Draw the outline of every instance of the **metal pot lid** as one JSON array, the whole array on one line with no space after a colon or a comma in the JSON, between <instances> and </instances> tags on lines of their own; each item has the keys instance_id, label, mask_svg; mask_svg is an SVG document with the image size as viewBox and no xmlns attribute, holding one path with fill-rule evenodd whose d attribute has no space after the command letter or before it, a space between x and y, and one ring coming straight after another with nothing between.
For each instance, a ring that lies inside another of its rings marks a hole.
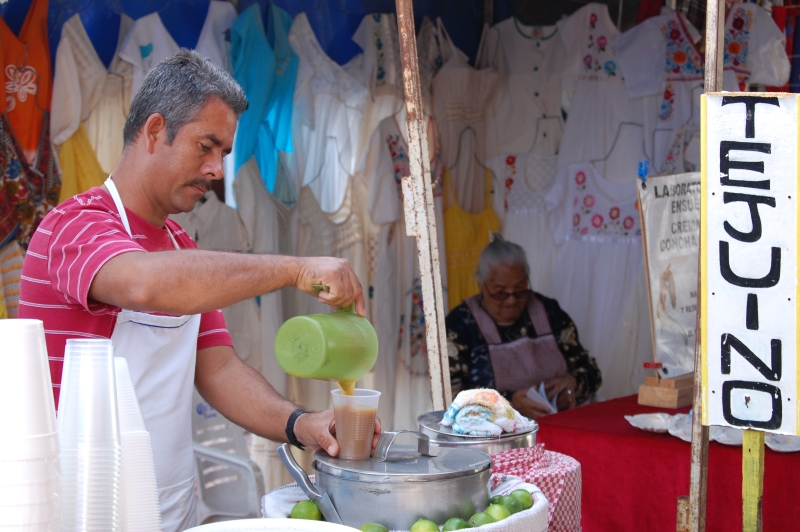
<instances>
[{"instance_id":1,"label":"metal pot lid","mask_svg":"<svg viewBox=\"0 0 800 532\"><path fill-rule=\"evenodd\" d=\"M529 428L508 433L503 433L497 437L477 436L457 433L453 432L452 427L440 425L439 423L443 418L445 411L442 410L438 411L434 411L418 416L417 420L420 426L433 433L444 436L445 440L456 438L479 441L490 441L514 438L538 431L538 423L534 422L534 426Z\"/></svg>"},{"instance_id":2,"label":"metal pot lid","mask_svg":"<svg viewBox=\"0 0 800 532\"><path fill-rule=\"evenodd\" d=\"M483 452L468 449L438 448L438 456L424 456L419 454L417 447L404 445L394 445L389 449L386 461L376 461L374 457L368 460L354 461L331 457L325 451L316 451L315 456L314 469L322 473L342 478L370 482L392 483L421 482L463 477L482 472L490 468L492 464L491 458Z\"/></svg>"}]
</instances>

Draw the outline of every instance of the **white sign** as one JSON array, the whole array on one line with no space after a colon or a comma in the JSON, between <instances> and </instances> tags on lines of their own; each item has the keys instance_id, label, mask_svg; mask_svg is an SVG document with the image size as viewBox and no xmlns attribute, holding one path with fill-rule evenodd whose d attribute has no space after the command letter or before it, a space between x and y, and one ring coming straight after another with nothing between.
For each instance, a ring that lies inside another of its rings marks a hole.
<instances>
[{"instance_id":1,"label":"white sign","mask_svg":"<svg viewBox=\"0 0 800 532\"><path fill-rule=\"evenodd\" d=\"M697 293L698 255L700 237L700 172L664 176L657 176L646 179L646 187L639 189L650 294L651 316L655 360L663 365L660 371L663 377L673 377L694 371L694 364Z\"/></svg>"},{"instance_id":2,"label":"white sign","mask_svg":"<svg viewBox=\"0 0 800 532\"><path fill-rule=\"evenodd\" d=\"M772 93L716 93L702 96L703 135L702 220L702 280L703 424L744 427L785 434L798 434L797 356L796 341L798 287L797 283L798 189L798 96Z\"/></svg>"}]
</instances>

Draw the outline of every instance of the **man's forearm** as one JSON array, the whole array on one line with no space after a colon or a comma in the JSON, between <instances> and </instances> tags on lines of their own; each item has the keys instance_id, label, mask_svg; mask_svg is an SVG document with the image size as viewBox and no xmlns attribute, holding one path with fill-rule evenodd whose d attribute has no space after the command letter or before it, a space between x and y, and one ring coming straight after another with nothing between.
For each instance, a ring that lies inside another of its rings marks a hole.
<instances>
[{"instance_id":1,"label":"man's forearm","mask_svg":"<svg viewBox=\"0 0 800 532\"><path fill-rule=\"evenodd\" d=\"M179 315L200 313L226 307L239 301L274 291L289 286L294 286L301 267L301 258L276 255L259 255L199 250L182 250L153 253L127 253L111 259L97 274L90 289L90 298L120 307L140 311L161 312Z\"/></svg>"},{"instance_id":2,"label":"man's forearm","mask_svg":"<svg viewBox=\"0 0 800 532\"><path fill-rule=\"evenodd\" d=\"M219 346L198 351L195 383L200 395L229 420L253 433L274 441L287 442L284 430L288 417L298 406L282 397L260 374L240 361L232 348L228 346Z\"/></svg>"}]
</instances>

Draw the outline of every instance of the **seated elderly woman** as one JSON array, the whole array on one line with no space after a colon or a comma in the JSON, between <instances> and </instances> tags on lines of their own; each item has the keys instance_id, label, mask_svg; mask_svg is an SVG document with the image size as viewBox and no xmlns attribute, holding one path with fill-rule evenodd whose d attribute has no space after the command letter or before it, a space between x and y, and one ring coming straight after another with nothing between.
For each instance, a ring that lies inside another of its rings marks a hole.
<instances>
[{"instance_id":1,"label":"seated elderly woman","mask_svg":"<svg viewBox=\"0 0 800 532\"><path fill-rule=\"evenodd\" d=\"M504 240L498 235L481 253L477 273L480 294L469 298L450 312L446 318L452 392L454 396L461 390L484 387L496 389L509 399L516 410L526 417L533 418L548 414L548 409L525 396L529 388L543 384L549 400L555 397L558 410L564 410L583 403L590 399L601 384L601 375L595 361L579 343L577 330L571 319L556 302L529 289L529 267L524 250L518 245Z\"/></svg>"}]
</instances>

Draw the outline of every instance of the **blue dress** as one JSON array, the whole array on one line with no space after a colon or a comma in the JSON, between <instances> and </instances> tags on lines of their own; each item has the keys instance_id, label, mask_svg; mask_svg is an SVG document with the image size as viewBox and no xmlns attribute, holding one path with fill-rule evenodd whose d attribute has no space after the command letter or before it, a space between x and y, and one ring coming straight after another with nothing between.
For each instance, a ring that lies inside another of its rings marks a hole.
<instances>
[{"instance_id":1,"label":"blue dress","mask_svg":"<svg viewBox=\"0 0 800 532\"><path fill-rule=\"evenodd\" d=\"M234 145L234 173L254 155L267 189L272 193L275 186L279 150L292 152L291 126L292 116L292 103L297 72L298 60L288 42L288 33L292 20L288 13L271 3L268 29L264 28L260 5L256 3L241 13L231 29L231 60L234 77L244 90L248 100L249 106L239 119Z\"/></svg>"}]
</instances>

